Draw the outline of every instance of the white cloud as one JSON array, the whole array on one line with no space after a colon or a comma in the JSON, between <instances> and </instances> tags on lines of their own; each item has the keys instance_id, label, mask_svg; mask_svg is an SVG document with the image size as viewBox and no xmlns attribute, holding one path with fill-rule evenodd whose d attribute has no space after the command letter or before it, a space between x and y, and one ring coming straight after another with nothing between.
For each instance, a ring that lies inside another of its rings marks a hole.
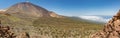
<instances>
[{"instance_id":1,"label":"white cloud","mask_svg":"<svg viewBox=\"0 0 120 38\"><path fill-rule=\"evenodd\" d=\"M110 20L110 18L107 18L109 19L99 16L78 16L81 18L87 20L99 22L106 22Z\"/></svg>"}]
</instances>

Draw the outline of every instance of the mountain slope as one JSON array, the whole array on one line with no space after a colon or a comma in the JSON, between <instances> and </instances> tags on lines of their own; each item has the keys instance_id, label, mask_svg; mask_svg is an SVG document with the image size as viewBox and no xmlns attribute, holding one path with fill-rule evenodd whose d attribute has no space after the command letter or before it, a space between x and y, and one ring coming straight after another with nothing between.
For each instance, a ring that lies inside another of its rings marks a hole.
<instances>
[{"instance_id":1,"label":"mountain slope","mask_svg":"<svg viewBox=\"0 0 120 38\"><path fill-rule=\"evenodd\" d=\"M28 32L29 33L31 37L35 37L35 36L39 38L40 37L44 37L42 36L56 38L70 37L70 36L74 38L82 37L80 38L88 37L91 33L95 33L94 32L99 30L103 27L102 24L91 23L86 21L80 20L82 21L78 20L80 21L76 20L74 20L70 18L66 17L67 18L55 18L51 17L47 18L46 17L44 18L42 17L38 19L36 18L37 19L32 18L34 19L24 18L22 18L22 19L18 17L14 16L7 16L3 14L0 14L0 19L2 20L2 24L5 25L11 26L16 34L19 33L24 32Z\"/></svg>"},{"instance_id":2,"label":"mountain slope","mask_svg":"<svg viewBox=\"0 0 120 38\"><path fill-rule=\"evenodd\" d=\"M78 20L74 20L70 18L40 18L38 19L33 22L33 26L39 29L38 32L42 35L43 34L44 35L48 35L49 37L60 38L65 38L63 37L69 38L67 37L79 38L79 37L83 38L87 37L88 38L88 37L90 34L95 32L96 31L100 30L102 28L102 24L91 23L86 21L80 20L82 21Z\"/></svg>"},{"instance_id":3,"label":"mountain slope","mask_svg":"<svg viewBox=\"0 0 120 38\"><path fill-rule=\"evenodd\" d=\"M4 12L6 14L0 14L0 19L2 20L2 24L5 25L7 25L13 27L13 29L15 33L23 32L27 32L29 33L31 38L36 38L34 37L41 38L45 38L43 37L48 38L70 38L68 37L75 38L81 38L79 37L83 38L88 37L91 33L95 33L94 32L99 30L103 27L102 24L98 24L89 22L88 21L80 20L75 20L68 17L63 16L65 17L63 18L57 18L59 17L63 17L61 16L60 16L57 14L53 12L51 12L43 8L28 2L21 2L23 3L19 3L15 5L14 5Z\"/></svg>"},{"instance_id":4,"label":"mountain slope","mask_svg":"<svg viewBox=\"0 0 120 38\"><path fill-rule=\"evenodd\" d=\"M29 2L20 2L22 3L18 3L14 5L9 8L7 8L9 9L5 11L5 13L12 14L12 15L25 17L25 16L29 17L27 16L31 17L56 17L60 16L56 14L45 9L41 7L36 5ZM54 16L50 16L53 15L54 15ZM55 16L55 15L56 15L57 16Z\"/></svg>"}]
</instances>

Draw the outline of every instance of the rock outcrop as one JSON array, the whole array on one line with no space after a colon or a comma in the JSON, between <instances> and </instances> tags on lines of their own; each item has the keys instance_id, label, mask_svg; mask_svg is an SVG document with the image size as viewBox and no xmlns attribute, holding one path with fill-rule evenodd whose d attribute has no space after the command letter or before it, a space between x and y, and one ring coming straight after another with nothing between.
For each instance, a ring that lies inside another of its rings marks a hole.
<instances>
[{"instance_id":1,"label":"rock outcrop","mask_svg":"<svg viewBox=\"0 0 120 38\"><path fill-rule=\"evenodd\" d=\"M15 34L9 26L4 26L1 24L1 20L0 23L0 38L30 38L29 34L27 32L19 33L19 35L15 35Z\"/></svg>"},{"instance_id":2,"label":"rock outcrop","mask_svg":"<svg viewBox=\"0 0 120 38\"><path fill-rule=\"evenodd\" d=\"M13 34L15 33L12 33L10 27L9 26L5 26L1 25L1 20L0 22L0 38L13 38L17 37Z\"/></svg>"},{"instance_id":3,"label":"rock outcrop","mask_svg":"<svg viewBox=\"0 0 120 38\"><path fill-rule=\"evenodd\" d=\"M100 31L90 36L92 38L120 38L120 9L119 12L114 16L113 17L104 27L103 30Z\"/></svg>"}]
</instances>

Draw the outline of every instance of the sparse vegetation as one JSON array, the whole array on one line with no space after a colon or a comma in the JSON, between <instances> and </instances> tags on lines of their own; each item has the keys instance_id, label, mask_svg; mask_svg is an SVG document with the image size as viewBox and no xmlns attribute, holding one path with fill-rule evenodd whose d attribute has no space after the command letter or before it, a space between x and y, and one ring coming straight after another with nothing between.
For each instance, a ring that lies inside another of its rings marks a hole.
<instances>
[{"instance_id":1,"label":"sparse vegetation","mask_svg":"<svg viewBox=\"0 0 120 38\"><path fill-rule=\"evenodd\" d=\"M56 38L88 38L90 34L91 34L101 29L102 27L103 29L103 25L102 24L98 24L92 23L85 21L80 21L71 19L66 17L67 18L55 18L49 17L51 18L46 18L42 17L38 19L34 18L30 17L32 18L23 18L12 16L13 15L9 16L3 15L1 13L0 18L2 20L2 24L5 25L13 27L14 32L24 32L24 31L29 33L31 37L32 36L41 37Z\"/></svg>"},{"instance_id":2,"label":"sparse vegetation","mask_svg":"<svg viewBox=\"0 0 120 38\"><path fill-rule=\"evenodd\" d=\"M39 34L44 35L46 35L53 38L71 38L69 37L74 38L89 38L89 36L90 34L95 32L99 30L103 27L102 24L97 24L84 21L73 20L68 18L39 18L41 19L37 19L37 20L33 22L33 26L37 27Z\"/></svg>"}]
</instances>

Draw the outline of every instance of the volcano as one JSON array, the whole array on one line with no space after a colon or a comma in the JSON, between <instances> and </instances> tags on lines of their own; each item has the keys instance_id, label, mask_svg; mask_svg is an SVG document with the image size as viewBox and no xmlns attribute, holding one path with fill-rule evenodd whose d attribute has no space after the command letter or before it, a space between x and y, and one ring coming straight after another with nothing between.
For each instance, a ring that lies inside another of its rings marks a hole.
<instances>
[{"instance_id":1,"label":"volcano","mask_svg":"<svg viewBox=\"0 0 120 38\"><path fill-rule=\"evenodd\" d=\"M24 38L29 38L29 37L32 38L90 38L88 37L91 33L95 33L94 32L99 30L103 27L102 24L94 23L87 21L76 17L62 16L55 13L57 12L50 11L40 6L33 4L29 2L22 2L18 3L10 7L6 10L2 11L0 11L0 18L1 22L2 26L1 27L0 25L1 29L0 27L1 32L0 30L1 34L0 32L1 36L0 37L3 38L4 38L3 36L7 37L10 36L11 38L14 33L16 35L14 36L18 38L20 37L22 38L27 35L27 36L29 36ZM7 28L2 27L3 26L9 26L12 28L9 30L3 30ZM10 31L10 35L9 33ZM5 31L5 34L4 32Z\"/></svg>"},{"instance_id":2,"label":"volcano","mask_svg":"<svg viewBox=\"0 0 120 38\"><path fill-rule=\"evenodd\" d=\"M7 9L5 13L12 14L16 14L20 16L24 16L22 17L27 16L40 17L59 17L59 15L53 12L49 11L46 9L37 5L33 4L29 2L22 2L18 3L14 5L9 8L8 7L8 11Z\"/></svg>"}]
</instances>

